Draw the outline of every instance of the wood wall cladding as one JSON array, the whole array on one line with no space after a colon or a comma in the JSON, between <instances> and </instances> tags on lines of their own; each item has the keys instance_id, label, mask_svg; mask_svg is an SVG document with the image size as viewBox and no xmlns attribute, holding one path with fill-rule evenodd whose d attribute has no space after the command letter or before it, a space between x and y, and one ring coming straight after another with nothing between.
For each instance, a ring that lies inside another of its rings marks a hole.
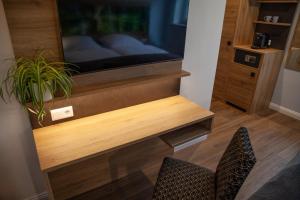
<instances>
[{"instance_id":1,"label":"wood wall cladding","mask_svg":"<svg viewBox=\"0 0 300 200\"><path fill-rule=\"evenodd\" d=\"M237 21L238 13L239 15L240 0L227 0L226 8L225 13L223 25L223 29L222 34L220 47L218 63L217 67L216 76L214 87L214 97L217 98L223 99L225 95L226 89L225 85L226 86L227 76L228 66L233 62L234 54L235 51L233 47L234 40Z\"/></svg>"},{"instance_id":2,"label":"wood wall cladding","mask_svg":"<svg viewBox=\"0 0 300 200\"><path fill-rule=\"evenodd\" d=\"M150 81L140 82L135 84L131 84L125 85L108 87L90 91L85 93L72 96L68 99L60 98L50 102L46 102L45 108L47 112L47 116L43 122L43 126L47 126L85 117L110 111L147 102L169 97L178 95L180 87L180 78L172 78L168 79L161 79ZM56 121L52 122L49 110L60 108L67 106L73 106L74 113L74 117L68 119ZM31 122L34 129L37 128L41 128L37 121L35 115L30 113Z\"/></svg>"},{"instance_id":3,"label":"wood wall cladding","mask_svg":"<svg viewBox=\"0 0 300 200\"><path fill-rule=\"evenodd\" d=\"M237 27L235 33L234 44L237 45L247 45L252 44L254 34L255 30L255 25L253 22L256 20L259 13L259 4L257 4L255 0L241 0L240 6L239 9L239 13L237 21Z\"/></svg>"},{"instance_id":4,"label":"wood wall cladding","mask_svg":"<svg viewBox=\"0 0 300 200\"><path fill-rule=\"evenodd\" d=\"M3 0L5 11L12 40L15 56L18 57L22 56L29 57L33 57L38 52L42 50L46 53L47 57L51 60L59 61L63 59L61 48L61 43L58 25L58 18L56 9L57 9L55 0Z\"/></svg>"},{"instance_id":5,"label":"wood wall cladding","mask_svg":"<svg viewBox=\"0 0 300 200\"><path fill-rule=\"evenodd\" d=\"M155 75L165 75L177 73L181 73L182 64L182 60L178 61L171 61L159 63L155 63L129 67L110 70L102 71L91 73L77 75L73 77L74 84L73 87L73 94L80 93L102 85L111 82L125 80L134 78L150 76Z\"/></svg>"},{"instance_id":6,"label":"wood wall cladding","mask_svg":"<svg viewBox=\"0 0 300 200\"><path fill-rule=\"evenodd\" d=\"M160 164L165 156L171 156L173 153L173 149L171 148L158 138L136 144L117 151L93 158L87 160L49 173L49 180L51 184L54 197L58 200L61 199L67 199L91 190L106 184L114 180L119 179L137 171L144 170L152 171L153 174L158 174L160 166Z\"/></svg>"},{"instance_id":7,"label":"wood wall cladding","mask_svg":"<svg viewBox=\"0 0 300 200\"><path fill-rule=\"evenodd\" d=\"M292 46L299 48L300 48L300 18L299 16L298 20L294 35L292 43Z\"/></svg>"},{"instance_id":8,"label":"wood wall cladding","mask_svg":"<svg viewBox=\"0 0 300 200\"><path fill-rule=\"evenodd\" d=\"M292 41L291 46L288 53L288 57L286 65L286 68L289 69L297 71L300 71L300 17L299 17L297 23L294 35ZM298 17L300 14L298 13Z\"/></svg>"}]
</instances>

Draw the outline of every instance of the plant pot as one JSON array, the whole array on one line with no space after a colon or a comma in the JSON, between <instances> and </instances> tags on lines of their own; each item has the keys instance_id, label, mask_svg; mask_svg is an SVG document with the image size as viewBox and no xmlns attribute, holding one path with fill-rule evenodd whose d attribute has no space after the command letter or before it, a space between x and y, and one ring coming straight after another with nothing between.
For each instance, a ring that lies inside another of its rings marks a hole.
<instances>
[{"instance_id":1,"label":"plant pot","mask_svg":"<svg viewBox=\"0 0 300 200\"><path fill-rule=\"evenodd\" d=\"M49 101L53 99L53 97L50 91L48 90L46 90L43 96L43 100L44 102ZM38 87L35 83L34 88L34 89L37 99L38 97Z\"/></svg>"}]
</instances>

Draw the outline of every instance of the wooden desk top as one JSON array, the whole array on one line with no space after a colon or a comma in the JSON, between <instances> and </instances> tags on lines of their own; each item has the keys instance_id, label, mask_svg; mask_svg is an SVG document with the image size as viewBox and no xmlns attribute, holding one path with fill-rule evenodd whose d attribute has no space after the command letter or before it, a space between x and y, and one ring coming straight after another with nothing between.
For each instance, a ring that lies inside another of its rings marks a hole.
<instances>
[{"instance_id":1,"label":"wooden desk top","mask_svg":"<svg viewBox=\"0 0 300 200\"><path fill-rule=\"evenodd\" d=\"M33 133L40 163L41 170L47 172L99 155L154 137L158 136L194 123L213 117L213 113L202 108L196 104L188 100L181 96L176 96L126 108L105 113L55 125L34 130Z\"/></svg>"}]
</instances>

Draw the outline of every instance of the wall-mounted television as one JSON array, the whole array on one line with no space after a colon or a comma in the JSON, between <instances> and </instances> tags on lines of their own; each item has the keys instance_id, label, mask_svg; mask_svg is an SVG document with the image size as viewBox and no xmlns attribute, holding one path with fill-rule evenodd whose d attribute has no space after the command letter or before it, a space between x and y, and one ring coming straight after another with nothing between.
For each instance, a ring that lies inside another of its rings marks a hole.
<instances>
[{"instance_id":1,"label":"wall-mounted television","mask_svg":"<svg viewBox=\"0 0 300 200\"><path fill-rule=\"evenodd\" d=\"M82 73L146 64L174 60L179 60L183 58L184 52L187 22L188 16L189 0L57 0L60 21L62 41L65 62L74 64L77 66L75 70Z\"/></svg>"}]
</instances>

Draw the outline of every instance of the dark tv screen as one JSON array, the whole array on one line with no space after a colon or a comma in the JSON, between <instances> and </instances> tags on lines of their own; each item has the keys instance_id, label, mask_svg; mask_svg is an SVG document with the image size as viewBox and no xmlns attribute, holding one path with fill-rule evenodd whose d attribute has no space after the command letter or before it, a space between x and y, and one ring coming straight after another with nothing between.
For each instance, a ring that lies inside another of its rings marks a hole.
<instances>
[{"instance_id":1,"label":"dark tv screen","mask_svg":"<svg viewBox=\"0 0 300 200\"><path fill-rule=\"evenodd\" d=\"M57 0L58 7L64 55L65 62L73 64L77 66L75 70L81 73L131 66L182 59L184 54L187 20L188 16L189 0Z\"/></svg>"}]
</instances>

